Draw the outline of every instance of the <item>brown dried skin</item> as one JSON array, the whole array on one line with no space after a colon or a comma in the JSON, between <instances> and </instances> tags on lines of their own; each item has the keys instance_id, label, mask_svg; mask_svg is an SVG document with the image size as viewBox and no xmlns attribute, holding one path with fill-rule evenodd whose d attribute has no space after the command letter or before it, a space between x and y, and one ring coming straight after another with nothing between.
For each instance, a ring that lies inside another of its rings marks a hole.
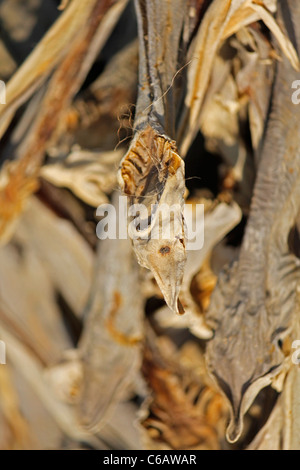
<instances>
[{"instance_id":1,"label":"brown dried skin","mask_svg":"<svg viewBox=\"0 0 300 470\"><path fill-rule=\"evenodd\" d=\"M227 434L228 440L233 441L239 439L243 426L243 416L261 389L271 383L283 368L285 357L280 345L291 329L293 317L296 313L296 290L300 280L299 262L295 254L290 251L288 241L290 230L294 226L299 209L300 193L300 148L299 137L300 107L293 104L291 98L291 85L298 75L285 57L278 64L272 100L271 112L265 136L250 214L238 262L220 276L217 287L213 294L207 318L215 330L215 336L208 346L207 362L210 369L232 405L232 419ZM299 30L300 14L300 5L292 1L281 2L280 6L279 23L284 28L282 18L290 18L290 34L294 30L296 34L298 49L300 44Z\"/></svg>"},{"instance_id":2,"label":"brown dried skin","mask_svg":"<svg viewBox=\"0 0 300 470\"><path fill-rule=\"evenodd\" d=\"M210 385L201 382L188 370L182 368L161 356L158 349L153 350L148 344L145 349L142 370L145 379L152 393L152 401L149 406L148 415L142 422L142 426L147 430L148 440L151 444L147 446L152 449L158 448L177 450L220 450L222 438L220 432L227 415L227 409L222 396Z\"/></svg>"},{"instance_id":3,"label":"brown dried skin","mask_svg":"<svg viewBox=\"0 0 300 470\"><path fill-rule=\"evenodd\" d=\"M142 131L138 135L138 139L132 144L122 163L121 172L121 176L123 180L123 191L127 196L131 196L133 201L140 203L152 196L154 201L159 199L164 188L168 175L173 176L182 165L182 161L177 152L175 142L171 141L160 135L149 125Z\"/></svg>"}]
</instances>

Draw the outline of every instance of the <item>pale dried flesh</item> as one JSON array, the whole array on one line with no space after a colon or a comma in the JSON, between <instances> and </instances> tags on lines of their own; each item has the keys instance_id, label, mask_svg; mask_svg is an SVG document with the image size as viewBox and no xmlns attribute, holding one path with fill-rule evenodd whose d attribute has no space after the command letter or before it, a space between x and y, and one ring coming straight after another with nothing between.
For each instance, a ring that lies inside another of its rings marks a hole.
<instances>
[{"instance_id":1,"label":"pale dried flesh","mask_svg":"<svg viewBox=\"0 0 300 470\"><path fill-rule=\"evenodd\" d=\"M296 0L71 0L1 0L0 9L0 449L186 450L300 450L300 322L300 2ZM191 249L189 219L204 244Z\"/></svg>"}]
</instances>

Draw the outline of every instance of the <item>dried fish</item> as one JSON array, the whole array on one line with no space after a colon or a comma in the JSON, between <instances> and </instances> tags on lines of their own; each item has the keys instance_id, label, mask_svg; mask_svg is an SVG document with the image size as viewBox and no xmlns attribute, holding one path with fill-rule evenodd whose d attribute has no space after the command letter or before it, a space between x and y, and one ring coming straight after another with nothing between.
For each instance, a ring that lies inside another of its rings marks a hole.
<instances>
[{"instance_id":1,"label":"dried fish","mask_svg":"<svg viewBox=\"0 0 300 470\"><path fill-rule=\"evenodd\" d=\"M0 105L0 449L96 449L225 450L300 449L299 350L300 222L299 91L300 3L290 0L66 0L1 0L0 79Z\"/></svg>"},{"instance_id":2,"label":"dried fish","mask_svg":"<svg viewBox=\"0 0 300 470\"><path fill-rule=\"evenodd\" d=\"M16 449L20 448L27 449L31 447L33 443L33 437L30 432L28 424L20 412L19 398L14 386L11 374L9 368L0 368L0 414L3 415L1 421L7 423L7 427L10 431L10 437L5 437L8 441L6 445L1 444L1 450L5 449ZM1 439L2 442L6 440L5 439Z\"/></svg>"},{"instance_id":3,"label":"dried fish","mask_svg":"<svg viewBox=\"0 0 300 470\"><path fill-rule=\"evenodd\" d=\"M81 85L92 63L104 42L114 23L110 17L105 34L100 26L105 13L116 3L112 0L106 2L92 1L87 0L84 4L89 3L91 7L82 25L82 35L72 42L51 79L35 123L25 147L24 153L15 161L6 165L1 175L0 204L0 237L5 243L9 238L15 225L16 220L23 208L28 198L37 188L37 177L47 146L59 129L59 119L68 106ZM13 78L8 87L8 100L1 114L6 127L14 114L15 108L21 104L14 94L14 87L20 92L19 81L23 83L21 90L23 100L31 92L30 88L36 80L36 64L49 40L48 35L42 46L37 49ZM45 80L47 72L43 73L43 67L47 66L47 60L56 60L62 47L60 43L59 50L55 49L57 56L51 57L47 55L38 65L39 75ZM73 34L78 32L73 30L75 22L74 18L70 28ZM118 7L124 7L126 3L122 1L117 3ZM49 74L52 69L49 65L46 69ZM53 38L50 31L50 41L52 46ZM74 1L74 7L78 6L78 2ZM77 15L81 14L79 8L79 12L75 10ZM70 20L68 14L65 21ZM61 23L56 27L61 29ZM114 14L113 19L117 20Z\"/></svg>"},{"instance_id":4,"label":"dried fish","mask_svg":"<svg viewBox=\"0 0 300 470\"><path fill-rule=\"evenodd\" d=\"M299 209L300 187L299 121L300 117L300 108L291 102L291 85L298 75L284 56L277 66L270 114L254 191L250 214L238 262L236 262L219 277L218 285L212 297L208 318L215 331L214 339L209 343L207 360L210 369L231 404L232 410L232 418L227 434L229 441L236 441L242 432L244 415L261 389L274 381L284 368L285 358L280 345L291 329L293 316L296 312L296 289L300 279L299 260L289 248L288 241L289 233L295 223ZM289 1L279 3L278 21L284 30L282 15L289 17L292 25L299 25L300 9L297 3ZM300 44L299 30L295 29L298 49Z\"/></svg>"},{"instance_id":5,"label":"dried fish","mask_svg":"<svg viewBox=\"0 0 300 470\"><path fill-rule=\"evenodd\" d=\"M79 150L73 150L65 159L54 159L48 164L43 166L41 170L41 175L55 186L68 188L82 200L93 207L97 207L101 204L108 203L107 195L111 193L115 188L117 184L117 180L116 169L123 155L122 150L109 152L95 152Z\"/></svg>"},{"instance_id":6,"label":"dried fish","mask_svg":"<svg viewBox=\"0 0 300 470\"><path fill-rule=\"evenodd\" d=\"M299 399L299 388L300 384L299 365L299 342L299 319L296 314L293 319L293 323L290 335L286 338L284 346L284 352L289 359L287 366L288 372L284 378L284 382L282 386L282 391L267 422L248 447L249 450L299 450L300 435L299 408L300 404ZM297 292L297 304L299 308L299 289ZM293 348L294 340L298 349Z\"/></svg>"},{"instance_id":7,"label":"dried fish","mask_svg":"<svg viewBox=\"0 0 300 470\"><path fill-rule=\"evenodd\" d=\"M159 310L156 315L163 327L169 326L181 328L185 327L189 327L192 333L201 338L207 339L211 337L212 333L210 328L206 324L203 316L191 293L191 284L194 277L197 274L214 247L232 228L238 224L241 218L241 211L237 204L233 203L229 204L222 202L215 201L211 205L202 199L195 199L186 205L186 210L194 214L194 204L206 203L208 207L205 212L204 237L204 244L201 250L193 251L188 251L187 256L186 269L183 280L180 296L186 313L182 318L175 317L169 315L170 311L167 307ZM194 221L202 230L202 225L195 220Z\"/></svg>"},{"instance_id":8,"label":"dried fish","mask_svg":"<svg viewBox=\"0 0 300 470\"><path fill-rule=\"evenodd\" d=\"M79 346L79 355L83 365L83 380L79 408L81 420L88 429L97 430L105 423L116 405L124 396L126 388L134 378L141 360L140 353L141 343L143 339L143 296L136 288L138 281L138 266L132 252L130 241L126 239L111 240L107 239L101 241L97 258L97 264L92 291L85 313L86 318L85 325ZM118 192L114 197L115 204L118 199Z\"/></svg>"},{"instance_id":9,"label":"dried fish","mask_svg":"<svg viewBox=\"0 0 300 470\"><path fill-rule=\"evenodd\" d=\"M23 237L26 241L26 245L32 250L47 269L47 276L51 278L53 286L60 294L75 314L79 317L81 316L88 297L92 277L93 265L93 252L86 242L77 232L75 228L67 221L59 218L37 200L31 199L29 206L21 221L20 228L20 234L16 234L17 240Z\"/></svg>"},{"instance_id":10,"label":"dried fish","mask_svg":"<svg viewBox=\"0 0 300 470\"><path fill-rule=\"evenodd\" d=\"M177 361L173 363L168 357L171 351L166 353L166 349L173 350L169 343L167 349L165 344L155 347L148 342L145 349L142 370L146 381L153 394L152 399L145 403L141 418L141 423L148 433L143 432L147 448L153 449L190 450L218 450L221 446L220 434L227 418L227 408L223 398L210 382L209 378L204 373L201 380L190 370Z\"/></svg>"},{"instance_id":11,"label":"dried fish","mask_svg":"<svg viewBox=\"0 0 300 470\"><path fill-rule=\"evenodd\" d=\"M137 92L138 70L138 44L136 39L128 45L124 47L110 60L105 69L96 80L92 83L88 89L79 94L65 119L70 122L70 132L74 134L75 143L86 149L93 149L110 150L113 148L119 148L123 142L126 143L132 131L132 115Z\"/></svg>"},{"instance_id":12,"label":"dried fish","mask_svg":"<svg viewBox=\"0 0 300 470\"><path fill-rule=\"evenodd\" d=\"M119 177L121 189L129 198L129 205L140 204L146 205L149 218L157 208L157 215L148 228L148 234L134 239L133 244L139 263L152 271L169 307L179 314L178 298L185 261L185 239L183 215L184 194L185 190L183 161L178 154L175 141L176 109L177 96L174 81L177 73L183 64L180 61L179 52L186 47L182 40L182 32L186 23L189 19L189 3L182 0L171 2L162 2L155 0L135 0L137 14L139 38L139 89L134 126L135 134L129 149L122 162ZM170 232L166 239L154 237L154 232L159 233L160 227L159 207L163 207L162 216L162 225ZM170 208L173 208L172 225L170 221Z\"/></svg>"},{"instance_id":13,"label":"dried fish","mask_svg":"<svg viewBox=\"0 0 300 470\"><path fill-rule=\"evenodd\" d=\"M1 326L1 334L5 341L10 351L10 358L13 364L26 379L64 432L73 439L86 442L97 447L101 441L95 436L91 435L78 424L74 411L71 407L62 403L52 394L47 382L43 376L43 368L40 362L25 345Z\"/></svg>"},{"instance_id":14,"label":"dried fish","mask_svg":"<svg viewBox=\"0 0 300 470\"><path fill-rule=\"evenodd\" d=\"M184 157L190 145L195 136L198 131L202 105L210 78L215 57L224 40L238 31L245 26L261 19L272 32L280 45L284 53L289 59L295 69L299 69L299 60L295 49L290 39L282 31L278 26L272 15L276 9L276 0L256 2L255 0L236 0L230 1L218 0L214 0L206 12L197 33L191 54L191 63L188 70L187 94L185 98L185 108L182 114L178 132L179 150Z\"/></svg>"},{"instance_id":15,"label":"dried fish","mask_svg":"<svg viewBox=\"0 0 300 470\"><path fill-rule=\"evenodd\" d=\"M0 119L0 136L2 136L10 122L17 108L27 100L32 94L49 76L54 69L64 58L68 49L80 30L83 34L87 24L96 12L95 8L99 7L99 2L102 14L110 8L115 3L119 15L125 5L125 1L108 0L103 3L96 0L73 0L70 4L50 29L45 36L10 81L7 87L7 98L5 106L1 108ZM109 24L110 29L105 33L108 34L114 24ZM106 41L104 36L100 41Z\"/></svg>"}]
</instances>

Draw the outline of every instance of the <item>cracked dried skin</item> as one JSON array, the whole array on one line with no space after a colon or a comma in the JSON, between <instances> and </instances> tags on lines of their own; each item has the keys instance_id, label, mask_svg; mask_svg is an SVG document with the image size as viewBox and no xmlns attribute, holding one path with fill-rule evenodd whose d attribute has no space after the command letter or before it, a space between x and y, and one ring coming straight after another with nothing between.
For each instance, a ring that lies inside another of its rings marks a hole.
<instances>
[{"instance_id":1,"label":"cracked dried skin","mask_svg":"<svg viewBox=\"0 0 300 470\"><path fill-rule=\"evenodd\" d=\"M228 440L233 441L238 440L243 428L243 417L261 389L270 384L283 369L285 358L279 344L289 332L296 309L296 289L300 279L299 259L289 250L288 241L289 233L294 224L299 210L300 190L300 152L299 137L300 107L292 104L291 97L291 84L298 76L285 57L278 63L269 118L248 221L239 260L220 276L217 287L213 294L207 318L215 330L214 339L208 344L207 360L209 368L231 404L232 410L232 418L227 433ZM284 29L282 17L290 22L289 32L295 35L299 49L300 41L300 5L291 1L285 2L281 1L278 21Z\"/></svg>"},{"instance_id":2,"label":"cracked dried skin","mask_svg":"<svg viewBox=\"0 0 300 470\"><path fill-rule=\"evenodd\" d=\"M171 362L158 347L154 348L146 343L143 360L142 373L152 393L152 400L148 407L146 416L141 423L147 432L147 440L151 449L196 450L217 450L221 448L220 444L227 415L227 407L224 399L212 385L207 377L203 376L201 381L191 370L178 364L178 360Z\"/></svg>"},{"instance_id":3,"label":"cracked dried skin","mask_svg":"<svg viewBox=\"0 0 300 470\"><path fill-rule=\"evenodd\" d=\"M138 134L138 138L131 146L122 163L121 171L121 175L123 182L123 190L126 195L132 197L134 201L139 203L148 197L159 198L169 175L173 176L182 165L182 161L177 153L177 149L174 141L168 140L164 137L160 135L149 125Z\"/></svg>"},{"instance_id":4,"label":"cracked dried skin","mask_svg":"<svg viewBox=\"0 0 300 470\"><path fill-rule=\"evenodd\" d=\"M147 207L148 217L152 215L151 223L143 237L134 239L133 245L139 264L151 270L170 308L177 313L182 313L178 299L186 259L184 225L182 211L185 187L184 180L184 165L182 160L176 152L175 143L160 135L149 125L145 130L140 132L130 148L128 154L124 157L120 171L120 183L125 194L129 196L131 204L143 203ZM155 233L165 227L168 232L163 239L155 238ZM174 208L169 222L169 212L167 208ZM153 213L153 206L157 206L157 211Z\"/></svg>"}]
</instances>

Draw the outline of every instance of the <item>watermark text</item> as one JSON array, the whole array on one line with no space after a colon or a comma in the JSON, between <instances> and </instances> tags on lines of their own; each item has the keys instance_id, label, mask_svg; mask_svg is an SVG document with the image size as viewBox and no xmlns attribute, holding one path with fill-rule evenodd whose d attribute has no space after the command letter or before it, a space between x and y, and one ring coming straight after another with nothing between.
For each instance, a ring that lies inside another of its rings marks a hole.
<instances>
[{"instance_id":1,"label":"watermark text","mask_svg":"<svg viewBox=\"0 0 300 470\"><path fill-rule=\"evenodd\" d=\"M128 206L128 201L126 196L120 196L118 202L118 208L111 204L102 204L97 208L96 215L101 218L96 228L97 237L102 240L109 239L127 239L128 237L134 240L168 240L185 238L186 250L200 250L204 244L204 204L185 204L183 208L178 204L169 205L165 203L152 204L149 208L142 204L133 204Z\"/></svg>"},{"instance_id":2,"label":"watermark text","mask_svg":"<svg viewBox=\"0 0 300 470\"><path fill-rule=\"evenodd\" d=\"M292 93L292 100L293 104L298 105L300 104L300 80L295 80L292 84L292 89L297 90Z\"/></svg>"},{"instance_id":3,"label":"watermark text","mask_svg":"<svg viewBox=\"0 0 300 470\"><path fill-rule=\"evenodd\" d=\"M6 104L6 86L4 81L0 80L0 104Z\"/></svg>"},{"instance_id":4,"label":"watermark text","mask_svg":"<svg viewBox=\"0 0 300 470\"><path fill-rule=\"evenodd\" d=\"M6 347L5 342L0 340L0 365L2 365L6 364Z\"/></svg>"}]
</instances>

